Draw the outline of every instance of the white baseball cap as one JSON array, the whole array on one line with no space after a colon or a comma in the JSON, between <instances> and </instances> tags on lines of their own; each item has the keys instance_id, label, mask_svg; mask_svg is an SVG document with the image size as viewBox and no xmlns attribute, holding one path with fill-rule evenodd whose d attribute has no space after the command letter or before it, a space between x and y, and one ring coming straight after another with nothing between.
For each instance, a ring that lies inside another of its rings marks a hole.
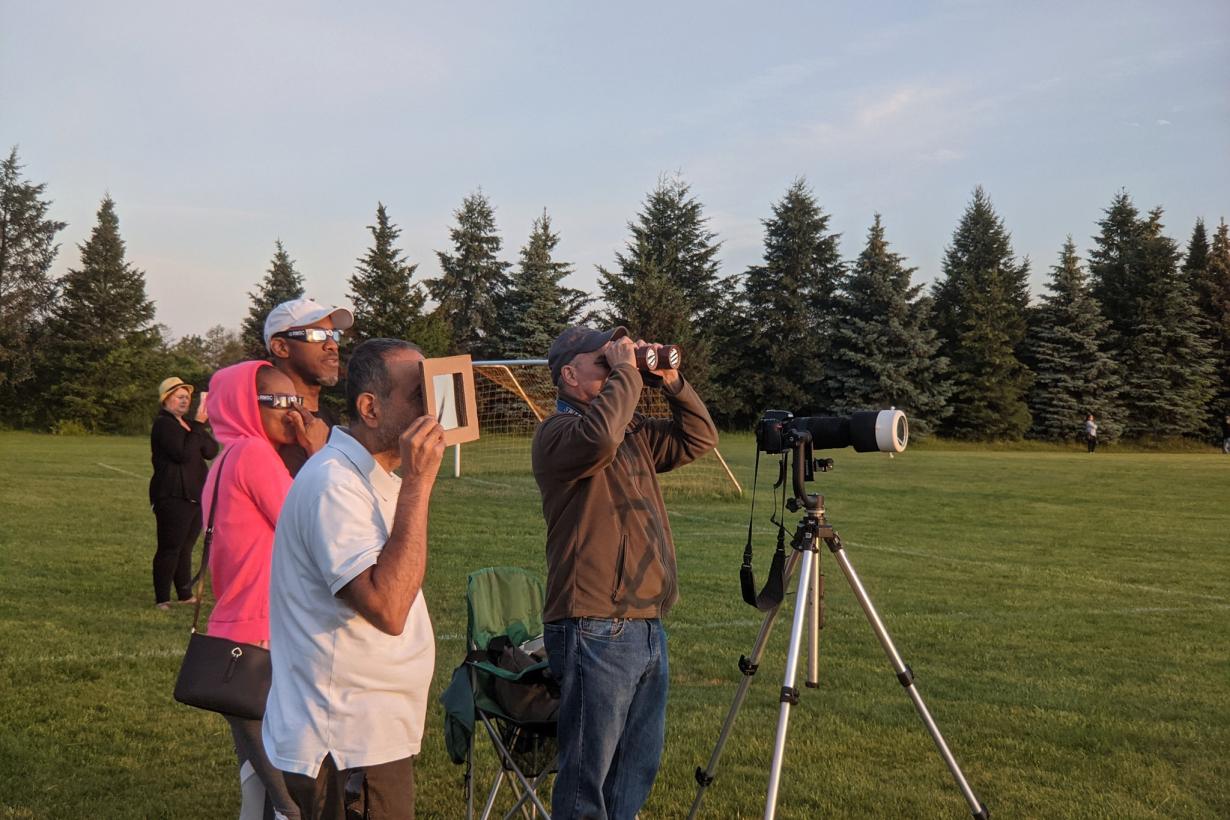
<instances>
[{"instance_id":1,"label":"white baseball cap","mask_svg":"<svg viewBox=\"0 0 1230 820\"><path fill-rule=\"evenodd\" d=\"M276 334L292 328L298 328L313 324L326 317L332 317L334 327L339 330L349 329L354 323L353 314L349 308L334 306L325 306L309 298L301 298L281 303L272 309L266 319L264 327L264 337L265 345L268 351L271 338Z\"/></svg>"}]
</instances>

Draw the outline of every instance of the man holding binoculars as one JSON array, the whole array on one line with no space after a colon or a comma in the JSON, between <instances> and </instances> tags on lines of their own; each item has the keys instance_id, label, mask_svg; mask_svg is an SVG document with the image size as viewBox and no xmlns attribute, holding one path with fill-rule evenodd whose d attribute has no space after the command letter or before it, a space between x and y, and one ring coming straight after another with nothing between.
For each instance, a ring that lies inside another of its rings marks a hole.
<instances>
[{"instance_id":1,"label":"man holding binoculars","mask_svg":"<svg viewBox=\"0 0 1230 820\"><path fill-rule=\"evenodd\" d=\"M678 371L679 349L631 340L623 326L606 331L574 326L557 336L547 355L557 394L557 413L539 424L532 446L533 470L542 495L547 529L547 588L543 616L550 666L561 687L558 770L552 797L552 816L560 820L581 816L632 820L645 802L657 773L663 745L668 677L666 638L660 620L678 598L675 554L668 518L656 475L689 463L717 445L717 431L702 401ZM673 415L670 419L648 418L635 412L645 382L660 383Z\"/></svg>"}]
</instances>

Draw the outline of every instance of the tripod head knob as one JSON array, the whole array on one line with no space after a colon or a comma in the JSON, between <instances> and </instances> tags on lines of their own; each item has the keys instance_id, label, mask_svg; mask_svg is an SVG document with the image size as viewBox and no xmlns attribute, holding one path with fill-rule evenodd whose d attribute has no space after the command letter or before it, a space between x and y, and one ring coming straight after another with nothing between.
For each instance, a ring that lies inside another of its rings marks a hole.
<instances>
[{"instance_id":1,"label":"tripod head knob","mask_svg":"<svg viewBox=\"0 0 1230 820\"><path fill-rule=\"evenodd\" d=\"M786 500L786 507L792 514L801 510L809 514L823 514L824 510L824 506L823 495L813 493L809 493L800 498L790 498Z\"/></svg>"}]
</instances>

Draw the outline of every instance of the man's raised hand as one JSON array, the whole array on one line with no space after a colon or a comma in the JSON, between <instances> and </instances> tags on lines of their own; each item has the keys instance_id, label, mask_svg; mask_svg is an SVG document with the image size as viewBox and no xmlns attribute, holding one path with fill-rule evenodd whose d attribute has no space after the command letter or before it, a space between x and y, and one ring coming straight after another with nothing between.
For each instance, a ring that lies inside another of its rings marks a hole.
<instances>
[{"instance_id":1,"label":"man's raised hand","mask_svg":"<svg viewBox=\"0 0 1230 820\"><path fill-rule=\"evenodd\" d=\"M625 336L608 342L602 349L602 354L611 370L617 365L626 363L635 366L636 362L635 353L636 348L631 339Z\"/></svg>"},{"instance_id":2,"label":"man's raised hand","mask_svg":"<svg viewBox=\"0 0 1230 820\"><path fill-rule=\"evenodd\" d=\"M413 479L434 481L444 454L444 430L433 416L425 415L414 420L399 438L402 471L404 479Z\"/></svg>"}]
</instances>

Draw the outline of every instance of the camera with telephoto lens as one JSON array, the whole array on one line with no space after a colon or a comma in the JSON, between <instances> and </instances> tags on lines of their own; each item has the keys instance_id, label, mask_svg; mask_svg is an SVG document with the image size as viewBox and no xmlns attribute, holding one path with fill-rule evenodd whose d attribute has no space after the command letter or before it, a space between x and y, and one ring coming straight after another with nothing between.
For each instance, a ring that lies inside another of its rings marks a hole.
<instances>
[{"instance_id":1,"label":"camera with telephoto lens","mask_svg":"<svg viewBox=\"0 0 1230 820\"><path fill-rule=\"evenodd\" d=\"M858 452L903 452L908 443L908 421L904 412L895 409L879 411L860 411L847 416L834 416L796 417L788 411L766 410L755 429L758 450L771 454L778 454L795 447L800 443L808 440L813 449L837 449L851 446Z\"/></svg>"}]
</instances>

